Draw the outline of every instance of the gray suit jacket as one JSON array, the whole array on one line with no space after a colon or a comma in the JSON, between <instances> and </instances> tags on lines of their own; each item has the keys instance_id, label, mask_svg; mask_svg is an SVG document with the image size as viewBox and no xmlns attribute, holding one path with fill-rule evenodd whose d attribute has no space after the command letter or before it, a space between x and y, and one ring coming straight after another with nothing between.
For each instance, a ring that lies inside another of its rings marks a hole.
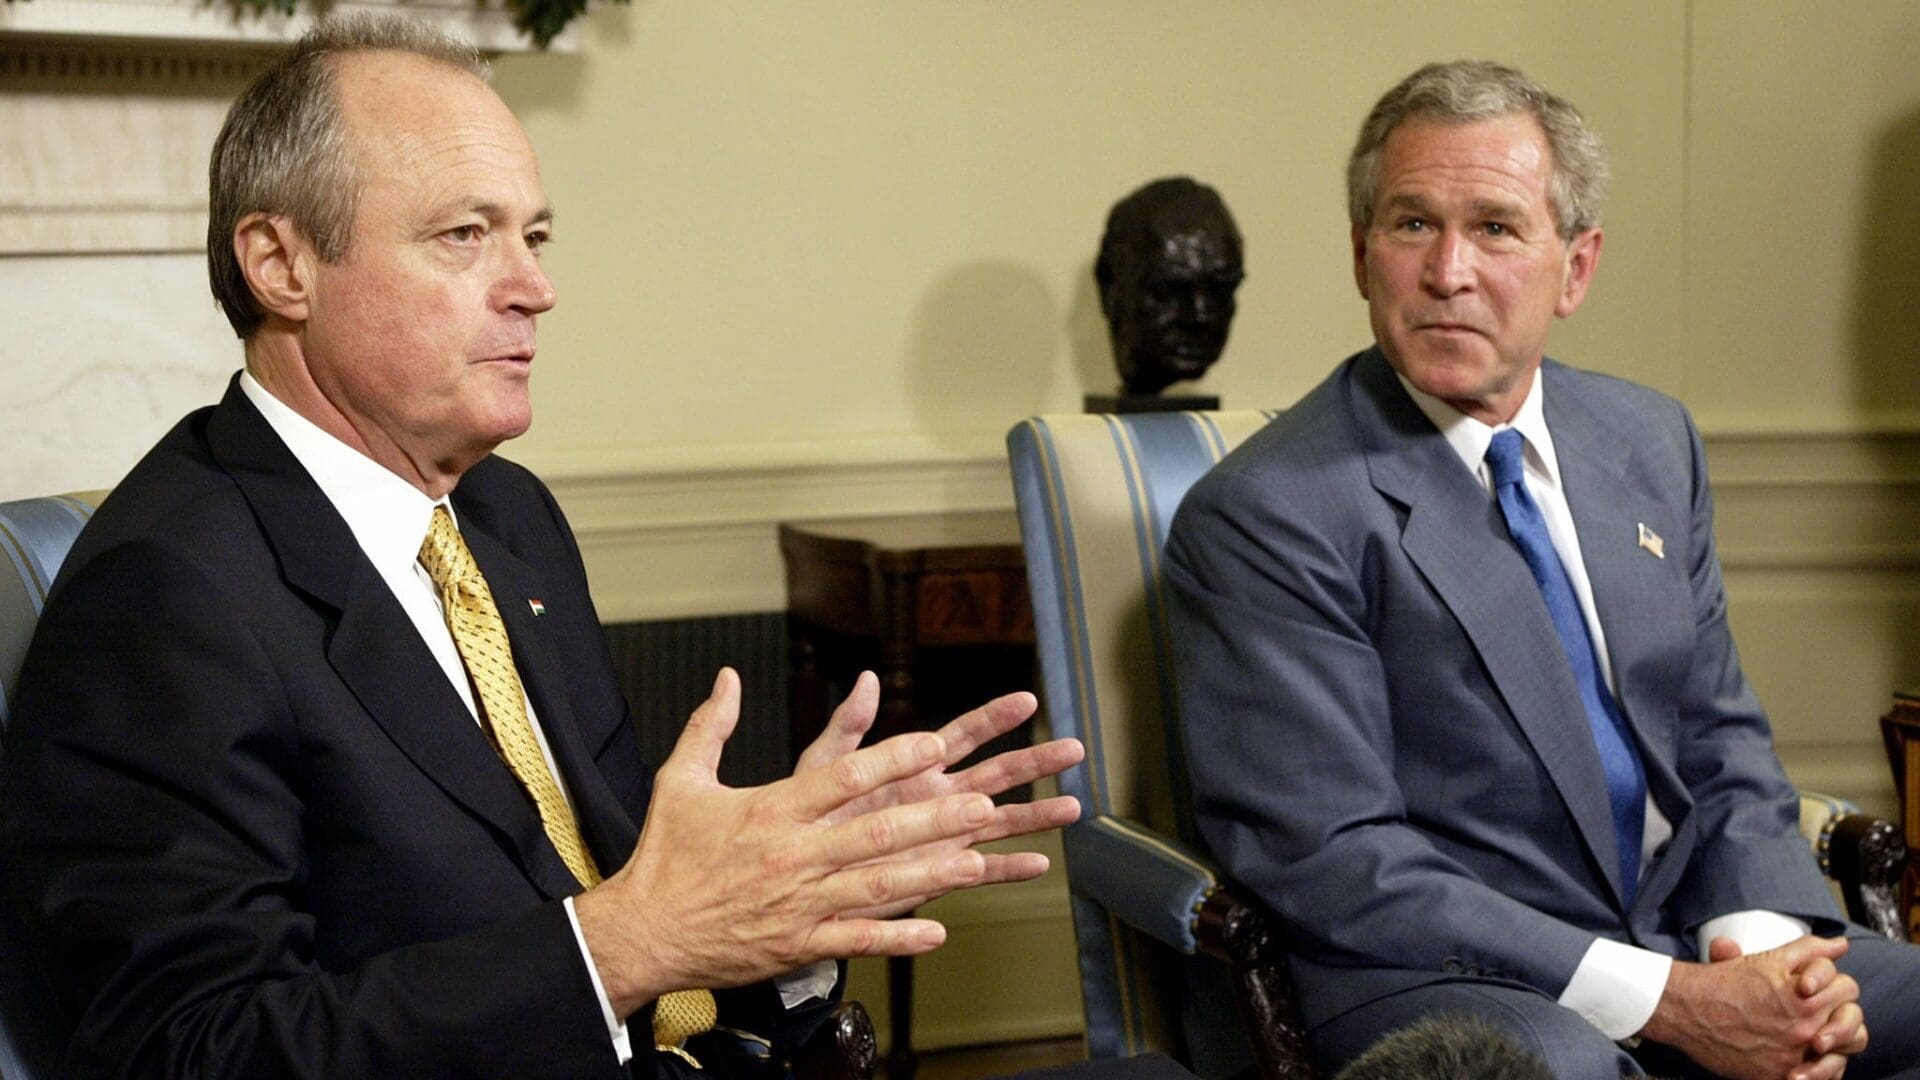
<instances>
[{"instance_id":1,"label":"gray suit jacket","mask_svg":"<svg viewBox=\"0 0 1920 1080\"><path fill-rule=\"evenodd\" d=\"M1650 389L1544 362L1545 406L1624 711L1638 741L1653 798L1674 826L1674 838L1645 871L1633 908L1625 911L1603 774L1576 688L1538 588L1490 498L1403 389L1377 349L1357 355L1194 486L1172 526L1167 556L1186 743L1202 835L1231 873L1254 889L1301 938L1294 971L1309 1026L1387 994L1457 974L1508 980L1558 996L1596 935L1690 957L1689 930L1715 915L1756 907L1798 915L1833 933L1840 917L1797 829L1797 798L1773 754L1768 723L1742 673L1728 629L1702 446L1683 407ZM1662 558L1638 544L1641 524L1664 539Z\"/></svg>"}]
</instances>

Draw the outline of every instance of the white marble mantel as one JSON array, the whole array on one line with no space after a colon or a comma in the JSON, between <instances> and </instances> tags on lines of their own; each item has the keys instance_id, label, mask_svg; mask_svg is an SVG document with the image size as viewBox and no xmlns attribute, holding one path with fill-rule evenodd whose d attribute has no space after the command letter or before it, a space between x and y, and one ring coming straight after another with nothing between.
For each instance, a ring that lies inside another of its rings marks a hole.
<instances>
[{"instance_id":1,"label":"white marble mantel","mask_svg":"<svg viewBox=\"0 0 1920 1080\"><path fill-rule=\"evenodd\" d=\"M297 15L241 14L225 0L0 0L0 254L192 251L204 242L207 156L229 101L273 55L272 47L301 34L313 21L311 4L303 1ZM332 3L329 11L397 10L432 21L490 51L528 48L503 6L464 0L364 0ZM565 34L555 47L573 46Z\"/></svg>"},{"instance_id":2,"label":"white marble mantel","mask_svg":"<svg viewBox=\"0 0 1920 1080\"><path fill-rule=\"evenodd\" d=\"M0 460L0 499L112 485L180 415L216 399L240 360L239 345L210 298L205 272L206 168L211 145L233 96L275 55L274 46L302 33L312 20L306 0L298 17L237 15L226 0L0 0L0 430L6 433ZM483 8L472 0L339 0L329 10L396 9L429 19L493 52L527 47L496 0ZM565 34L555 47L573 47Z\"/></svg>"},{"instance_id":3,"label":"white marble mantel","mask_svg":"<svg viewBox=\"0 0 1920 1080\"><path fill-rule=\"evenodd\" d=\"M16 0L10 3L0 0L0 34L54 35L95 40L129 40L268 45L294 40L311 25L316 15L309 0L303 0L294 14L241 12L226 0ZM433 22L491 52L521 51L532 46L513 26L511 16L497 0L486 4L472 0L333 0L326 7L336 15L368 10L399 11ZM550 50L567 52L575 49L575 31L570 30L550 44Z\"/></svg>"}]
</instances>

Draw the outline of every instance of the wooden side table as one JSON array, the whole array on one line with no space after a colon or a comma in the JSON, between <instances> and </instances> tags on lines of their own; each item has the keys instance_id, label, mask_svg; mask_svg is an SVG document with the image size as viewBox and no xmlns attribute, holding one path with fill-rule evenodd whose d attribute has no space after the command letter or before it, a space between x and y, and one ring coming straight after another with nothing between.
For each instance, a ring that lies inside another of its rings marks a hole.
<instances>
[{"instance_id":1,"label":"wooden side table","mask_svg":"<svg viewBox=\"0 0 1920 1080\"><path fill-rule=\"evenodd\" d=\"M791 742L797 754L823 730L832 709L862 669L874 669L881 682L881 707L869 741L913 730L931 729L996 695L1033 686L1033 624L1017 521L1012 511L841 519L780 525L778 538L785 563L792 656ZM909 1080L916 1065L911 1043L912 967L910 958L892 958L887 965L891 1045L886 1060L889 1080ZM982 756L1028 741L1024 727L976 753Z\"/></svg>"},{"instance_id":2,"label":"wooden side table","mask_svg":"<svg viewBox=\"0 0 1920 1080\"><path fill-rule=\"evenodd\" d=\"M1902 881L1901 904L1909 939L1920 943L1920 690L1895 694L1892 710L1880 720L1901 806L1902 829L1907 848L1907 862Z\"/></svg>"}]
</instances>

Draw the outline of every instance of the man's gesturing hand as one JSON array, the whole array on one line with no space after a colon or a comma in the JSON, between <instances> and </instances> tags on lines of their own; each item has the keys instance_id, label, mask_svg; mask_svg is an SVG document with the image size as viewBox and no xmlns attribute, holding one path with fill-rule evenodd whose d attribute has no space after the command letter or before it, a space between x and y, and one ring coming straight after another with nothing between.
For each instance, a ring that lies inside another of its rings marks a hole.
<instances>
[{"instance_id":1,"label":"man's gesturing hand","mask_svg":"<svg viewBox=\"0 0 1920 1080\"><path fill-rule=\"evenodd\" d=\"M1072 821L1071 805L1010 815L994 807L987 792L998 775L1020 775L1020 768L966 780L976 769L946 778L943 764L954 757L943 732L906 734L861 750L840 744L853 727L863 734L873 711L850 697L820 743L809 749L793 777L763 787L734 789L717 781L718 761L739 717L738 676L723 668L711 697L696 710L658 775L638 847L624 868L574 901L582 931L615 1012L623 1018L667 990L744 984L828 958L870 954L911 955L935 948L945 940L945 929L933 920L884 917L956 888L1039 873L1030 864L996 865L967 846L974 841ZM1028 696L1012 724L1033 710ZM1005 720L993 704L980 711ZM1054 750L1042 762L1066 756Z\"/></svg>"},{"instance_id":2,"label":"man's gesturing hand","mask_svg":"<svg viewBox=\"0 0 1920 1080\"><path fill-rule=\"evenodd\" d=\"M1030 719L1038 702L1025 692L1002 696L953 720L938 731L946 751L935 763L853 800L826 815L829 822L841 822L882 810L963 793L997 796L1010 789L1058 773L1082 760L1085 751L1076 739L1060 739L1003 753L955 774L947 771L981 746ZM996 806L989 820L968 834L946 837L892 857L926 859L959 854L975 844L1057 828L1073 822L1079 815L1078 801L1065 795L1036 802ZM795 775L825 767L857 749L876 717L879 700L879 682L871 672L863 672L820 736L800 756ZM1049 861L1038 852L984 853L985 872L975 885L1031 879L1045 872ZM939 893L895 897L848 913L879 917L907 912Z\"/></svg>"},{"instance_id":3,"label":"man's gesturing hand","mask_svg":"<svg viewBox=\"0 0 1920 1080\"><path fill-rule=\"evenodd\" d=\"M1675 961L1664 995L1642 1033L1651 1040L1675 1047L1716 1074L1736 1080L1835 1080L1844 1073L1847 1056L1865 1048L1866 1033L1857 1001L1859 988L1853 979L1837 971L1833 963L1848 950L1846 940L1806 936L1772 950L1742 956L1730 940L1717 939L1710 945L1707 965Z\"/></svg>"}]
</instances>

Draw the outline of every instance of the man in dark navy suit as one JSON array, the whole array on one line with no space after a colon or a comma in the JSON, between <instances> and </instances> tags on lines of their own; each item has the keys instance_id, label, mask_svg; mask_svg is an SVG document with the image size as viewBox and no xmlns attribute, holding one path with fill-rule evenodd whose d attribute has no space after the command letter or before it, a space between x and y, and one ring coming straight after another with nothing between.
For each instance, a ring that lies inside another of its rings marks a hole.
<instances>
[{"instance_id":1,"label":"man in dark navy suit","mask_svg":"<svg viewBox=\"0 0 1920 1080\"><path fill-rule=\"evenodd\" d=\"M1039 854L981 854L974 844L1059 826L1077 815L1070 798L995 807L991 796L1077 762L1079 745L1059 740L948 773L971 749L1025 721L1035 704L1025 693L994 701L941 729L858 748L877 706L877 683L865 675L788 780L752 790L722 787L715 769L738 714L739 680L725 670L658 773L644 766L565 518L542 483L492 450L528 428L536 320L556 299L539 257L552 222L530 145L472 52L402 19L324 22L236 102L214 151L209 256L215 292L245 345L246 366L219 404L186 417L120 484L78 541L51 595L24 671L0 789L0 858L72 1024L71 1067L79 1075L378 1077L679 1075L699 1066L701 1039L652 1035L655 1005L680 992L777 1054L806 1036L839 993L838 957L921 953L942 944L944 928L909 911L950 889L1037 876L1047 863Z\"/></svg>"}]
</instances>

